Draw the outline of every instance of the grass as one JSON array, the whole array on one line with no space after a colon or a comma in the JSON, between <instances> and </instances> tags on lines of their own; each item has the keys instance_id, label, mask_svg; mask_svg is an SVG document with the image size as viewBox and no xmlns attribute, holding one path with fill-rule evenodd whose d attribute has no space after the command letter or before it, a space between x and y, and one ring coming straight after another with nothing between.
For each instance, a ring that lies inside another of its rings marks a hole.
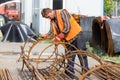
<instances>
[{"instance_id":1,"label":"grass","mask_svg":"<svg viewBox=\"0 0 120 80\"><path fill-rule=\"evenodd\" d=\"M46 41L41 41L44 43L52 43L52 40L44 40Z\"/></svg>"},{"instance_id":2,"label":"grass","mask_svg":"<svg viewBox=\"0 0 120 80\"><path fill-rule=\"evenodd\" d=\"M86 42L86 46L88 51L92 53L97 54L101 59L106 60L112 61L115 62L120 63L120 54L118 54L112 57L108 56L106 52L99 46L94 47L94 48L90 46L90 43L88 42Z\"/></svg>"},{"instance_id":3,"label":"grass","mask_svg":"<svg viewBox=\"0 0 120 80\"><path fill-rule=\"evenodd\" d=\"M118 56L111 57L109 56L102 56L101 58L104 60L109 60L115 62L120 63L120 55Z\"/></svg>"}]
</instances>

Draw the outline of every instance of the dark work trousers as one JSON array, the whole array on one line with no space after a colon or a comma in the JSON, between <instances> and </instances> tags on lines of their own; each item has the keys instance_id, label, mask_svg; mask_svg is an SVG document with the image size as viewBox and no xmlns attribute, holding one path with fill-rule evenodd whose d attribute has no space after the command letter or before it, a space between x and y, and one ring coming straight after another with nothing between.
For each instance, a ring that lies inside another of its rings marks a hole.
<instances>
[{"instance_id":1,"label":"dark work trousers","mask_svg":"<svg viewBox=\"0 0 120 80\"><path fill-rule=\"evenodd\" d=\"M73 45L77 48L79 49L86 50L86 41L85 41L83 36L81 32L80 34L78 34L76 39L70 43ZM75 60L76 55L73 55L69 57L71 59L69 60L68 61L67 69L73 73L75 73L74 68L74 63L73 63ZM81 56L79 55L77 55L79 59L81 67L82 65L83 67L83 63L84 62L85 71L86 70L88 70L89 69L88 64L87 56L85 54L83 57L83 61L82 60ZM65 69L65 73L73 79L75 78L75 76L71 74L71 73L66 70ZM68 50L73 51L75 50L72 46L68 45L67 48ZM74 54L74 53L73 52L73 54ZM72 61L71 62L71 60L72 60ZM69 67L69 65L70 65L70 66ZM72 66L72 67L71 68L71 66Z\"/></svg>"}]
</instances>

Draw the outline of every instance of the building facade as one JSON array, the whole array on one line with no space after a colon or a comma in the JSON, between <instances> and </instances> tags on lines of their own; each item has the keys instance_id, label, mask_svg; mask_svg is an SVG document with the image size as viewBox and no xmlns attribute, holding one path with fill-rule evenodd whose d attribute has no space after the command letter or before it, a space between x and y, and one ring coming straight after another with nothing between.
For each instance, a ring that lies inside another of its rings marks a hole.
<instances>
[{"instance_id":1,"label":"building facade","mask_svg":"<svg viewBox=\"0 0 120 80\"><path fill-rule=\"evenodd\" d=\"M101 16L105 13L103 13L104 9L103 11L104 4L103 6L104 0L20 0L22 1L22 5L24 6L22 6L24 9L22 13L23 20L26 24L30 25L32 22L32 27L34 31L38 34L40 33L43 34L49 31L49 29L50 25L49 20L45 19L41 16L41 10L44 8L48 7L54 9L60 9L64 8L68 10L71 14L73 13L77 14L81 14L91 16Z\"/></svg>"}]
</instances>

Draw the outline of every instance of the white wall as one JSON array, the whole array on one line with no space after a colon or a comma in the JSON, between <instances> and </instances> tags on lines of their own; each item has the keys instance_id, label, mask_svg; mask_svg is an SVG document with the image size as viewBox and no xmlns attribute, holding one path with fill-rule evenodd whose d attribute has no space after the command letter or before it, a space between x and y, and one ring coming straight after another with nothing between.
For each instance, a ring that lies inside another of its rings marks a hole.
<instances>
[{"instance_id":1,"label":"white wall","mask_svg":"<svg viewBox=\"0 0 120 80\"><path fill-rule=\"evenodd\" d=\"M24 0L25 3L24 4L25 12L24 10L25 14L25 21L24 21L26 24L30 26L30 24L32 21L32 0Z\"/></svg>"},{"instance_id":2,"label":"white wall","mask_svg":"<svg viewBox=\"0 0 120 80\"><path fill-rule=\"evenodd\" d=\"M91 16L102 16L103 14L103 0L62 0L64 1L63 4L63 8L69 9L67 10L71 13L77 13L86 15Z\"/></svg>"},{"instance_id":3,"label":"white wall","mask_svg":"<svg viewBox=\"0 0 120 80\"><path fill-rule=\"evenodd\" d=\"M42 9L47 7L52 8L52 0L40 0L40 13L39 11L40 17L39 16L40 20L40 24L39 22L40 27L39 25L40 29L39 27L39 32L42 34L44 34L48 32L50 28L50 21L49 20L42 17L41 12Z\"/></svg>"},{"instance_id":4,"label":"white wall","mask_svg":"<svg viewBox=\"0 0 120 80\"><path fill-rule=\"evenodd\" d=\"M29 26L30 26L30 24L32 21L32 0L20 0L21 4L21 22L23 22Z\"/></svg>"},{"instance_id":5,"label":"white wall","mask_svg":"<svg viewBox=\"0 0 120 80\"><path fill-rule=\"evenodd\" d=\"M35 4L34 5L34 0L21 0L22 4L22 12L21 10L22 16L21 15L22 19L21 21L30 26L31 21L33 24L36 24L32 26L36 29L34 29L37 34L39 33L43 34L48 32L50 27L50 25L49 20L45 19L41 16L41 11L42 9L47 7L52 8L52 0L42 0L36 1L39 3ZM36 6L34 9L33 6ZM34 16L34 20L33 18Z\"/></svg>"}]
</instances>

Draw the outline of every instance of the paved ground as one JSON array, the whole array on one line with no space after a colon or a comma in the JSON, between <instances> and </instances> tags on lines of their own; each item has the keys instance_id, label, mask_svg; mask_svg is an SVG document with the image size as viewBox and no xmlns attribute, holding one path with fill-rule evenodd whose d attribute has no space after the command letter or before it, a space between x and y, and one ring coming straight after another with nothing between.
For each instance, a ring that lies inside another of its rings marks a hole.
<instances>
[{"instance_id":1,"label":"paved ground","mask_svg":"<svg viewBox=\"0 0 120 80\"><path fill-rule=\"evenodd\" d=\"M1 42L0 43L0 68L5 69L3 68L8 68L9 69L12 76L14 80L31 80L27 78L25 74L21 74L20 72L21 66L22 68L22 63L21 62L17 62L17 61L20 56L21 51L20 46L23 46L24 43L17 43L3 42L5 43ZM89 66L91 67L97 64L99 64L91 58L90 57L88 58L89 62ZM43 45L36 50L43 49L43 47L44 47L48 44L41 44ZM24 69L24 71L27 71L27 69Z\"/></svg>"},{"instance_id":2,"label":"paved ground","mask_svg":"<svg viewBox=\"0 0 120 80\"><path fill-rule=\"evenodd\" d=\"M20 70L22 66L22 63L21 62L17 62L18 59L20 55L21 49L20 51L20 46L24 45L22 44L24 43L14 43L4 42L6 43L0 42L0 67L1 69L5 69L5 68L9 69L10 72L14 80L26 80L28 79L23 79L21 74L20 76Z\"/></svg>"}]
</instances>

